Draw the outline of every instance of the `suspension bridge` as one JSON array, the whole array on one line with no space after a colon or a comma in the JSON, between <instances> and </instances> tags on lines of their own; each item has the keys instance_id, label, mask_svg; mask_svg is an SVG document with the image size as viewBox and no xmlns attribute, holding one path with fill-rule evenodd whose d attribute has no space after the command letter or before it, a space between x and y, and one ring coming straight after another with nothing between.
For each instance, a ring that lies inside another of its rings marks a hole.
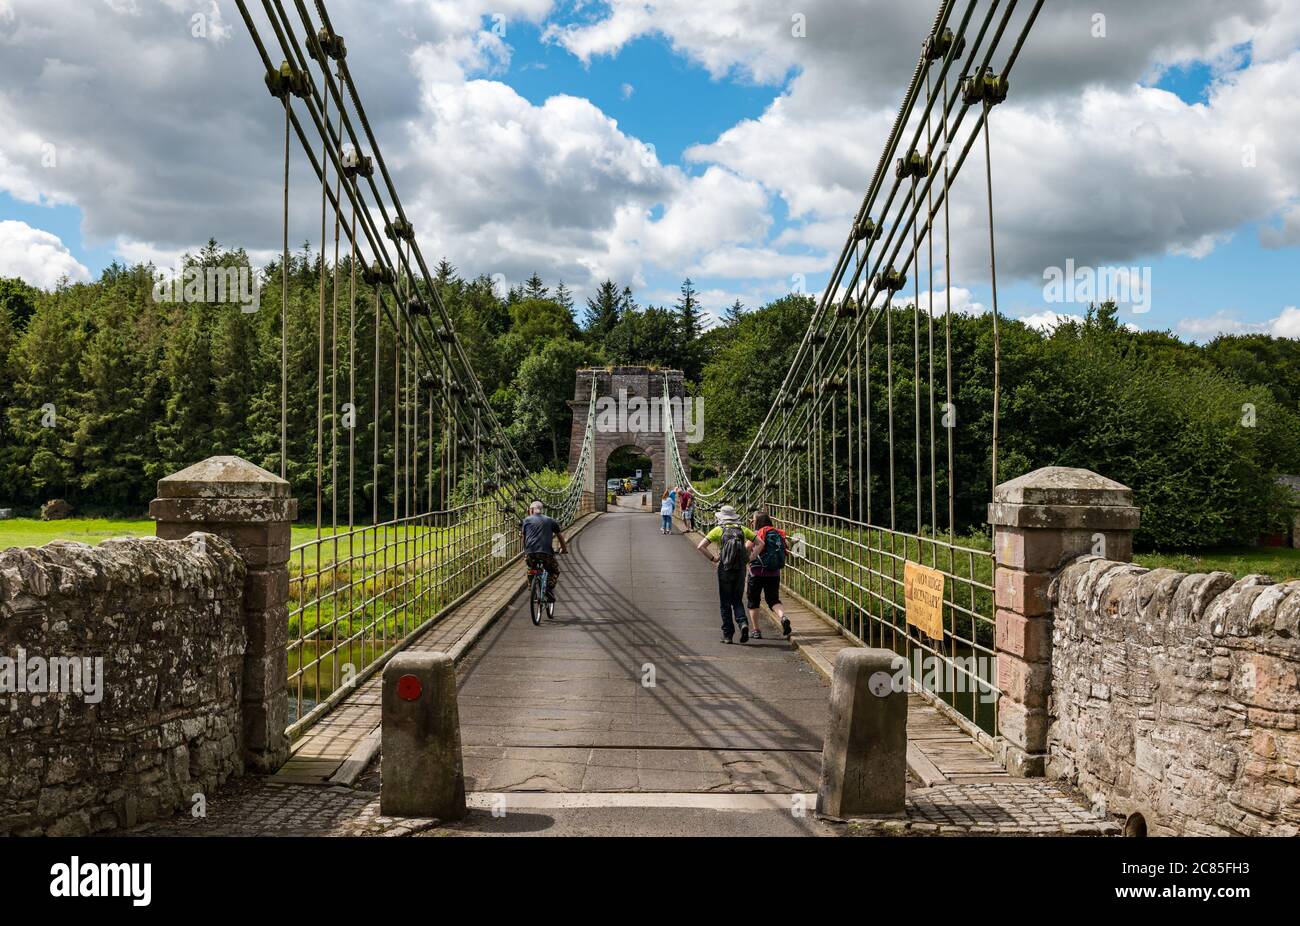
<instances>
[{"instance_id":1,"label":"suspension bridge","mask_svg":"<svg viewBox=\"0 0 1300 926\"><path fill-rule=\"evenodd\" d=\"M1021 775L1043 751L1023 729L1036 708L1019 689L1008 700L999 644L1000 565L982 526L998 480L1000 360L991 132L1043 1L941 0L847 235L770 409L740 461L711 492L695 486L681 419L669 413L640 434L602 426L596 403L621 375L638 397L668 408L683 398L681 377L670 371L578 371L568 475L563 481L529 471L497 418L444 303L369 120L346 50L323 1L236 2L265 71L265 87L282 114L284 132L279 477L311 472L315 537L288 549L286 526L262 545L265 600L285 654L255 684L270 781L290 795L312 788L319 797L233 803L224 821L233 831L294 805L346 832L351 818L374 826L373 800L339 795L373 777L380 748L382 670L400 652L445 651L457 664L466 783L471 805L488 810L492 794L509 794L516 807L772 811L771 832L810 832L790 803L816 791L834 660L846 647L878 647L932 668L947 685L911 684L908 711L909 814L918 825L987 831L1101 831L1091 810L1049 783ZM740 647L719 644L713 570L692 548L723 506L767 511L792 540L782 585L794 632L788 641L766 611L759 619L764 635ZM292 408L287 387L295 332L289 327L290 215L294 195L320 198L315 415ZM555 619L534 628L527 617L518 522L532 499L540 499L569 536ZM605 502L609 454L628 445L653 458L656 495L674 485L694 494L694 533L662 536L656 517ZM991 283L991 339L986 357L954 356L952 296L956 271ZM909 574L917 566L942 583L938 611L923 627L908 613ZM954 227L950 206L959 178L980 193L986 220ZM177 513L168 537L194 530L175 499L200 478L181 473L156 511ZM954 269L952 244L959 234L987 239L987 263ZM980 376L985 406L955 408L955 381ZM251 468L227 477L232 498L275 477ZM1003 722L1016 723L1009 763Z\"/></svg>"},{"instance_id":2,"label":"suspension bridge","mask_svg":"<svg viewBox=\"0 0 1300 926\"><path fill-rule=\"evenodd\" d=\"M909 760L917 785L1003 781L1008 775L991 757L1000 733L994 609L994 556L987 544L968 539L972 512L958 509L958 484L983 482L989 501L997 481L1000 369L991 130L1041 3L941 1L847 237L774 402L743 457L714 492L695 488L679 417L636 436L597 427L601 371L580 372L575 392L568 482L546 485L521 462L483 392L404 210L325 4L263 0L260 19L240 0L240 13L265 67L267 88L284 110L283 269L286 305L293 140L319 185L321 254L333 243L333 274L320 262L314 445L316 538L290 551L287 723L294 751L276 777L292 784L354 783L379 751L379 668L399 649L451 650L459 657L467 772L474 790L804 793L815 788L831 663L838 647L861 644L937 661L953 683L938 691L915 687ZM708 530L721 506L768 511L795 543L785 575L796 630L791 645L771 625L763 641L719 653L709 566L678 538L660 538L648 518L604 505L609 453L627 445L653 458L655 499L670 485L693 492L696 529ZM991 281L992 345L987 408L956 410L952 398L963 359L952 354L953 235L987 236L987 265L959 269ZM537 629L521 618L518 520L534 497L572 534L575 554L564 567L558 620ZM921 629L907 619L904 572L919 563L943 577L942 626ZM973 152L988 216L982 227L951 227L952 190ZM646 371L632 391L667 408L681 397L681 379ZM281 410L280 476L292 465L287 388ZM350 413L374 418L369 448L336 410L344 400ZM372 326L373 356L356 357L357 324ZM369 362L371 393L357 395L357 370ZM642 686L643 667L661 674L653 687ZM359 304L358 273L374 303ZM281 325L285 364L293 333Z\"/></svg>"}]
</instances>

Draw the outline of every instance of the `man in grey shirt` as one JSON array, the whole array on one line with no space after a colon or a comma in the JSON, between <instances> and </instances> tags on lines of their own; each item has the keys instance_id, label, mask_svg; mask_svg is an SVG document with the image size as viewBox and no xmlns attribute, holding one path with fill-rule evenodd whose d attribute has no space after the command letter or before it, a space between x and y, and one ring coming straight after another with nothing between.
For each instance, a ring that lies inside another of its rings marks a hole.
<instances>
[{"instance_id":1,"label":"man in grey shirt","mask_svg":"<svg viewBox=\"0 0 1300 926\"><path fill-rule=\"evenodd\" d=\"M555 589L559 570L554 551L552 538L558 540L561 553L568 553L567 544L557 521L543 513L543 502L535 501L530 504L529 515L522 521L522 541L526 564L530 568L544 568L547 574L546 601L555 602Z\"/></svg>"}]
</instances>

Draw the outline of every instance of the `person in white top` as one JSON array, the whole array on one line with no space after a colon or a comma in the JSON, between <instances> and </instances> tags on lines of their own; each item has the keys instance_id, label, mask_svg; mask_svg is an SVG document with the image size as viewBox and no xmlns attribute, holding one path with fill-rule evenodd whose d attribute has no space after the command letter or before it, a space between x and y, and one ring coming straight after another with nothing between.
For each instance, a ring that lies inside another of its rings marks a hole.
<instances>
[{"instance_id":1,"label":"person in white top","mask_svg":"<svg viewBox=\"0 0 1300 926\"><path fill-rule=\"evenodd\" d=\"M666 535L671 534L672 528L672 520L676 502L674 489L670 488L665 491L661 501L660 512L662 521L661 526L661 533Z\"/></svg>"}]
</instances>

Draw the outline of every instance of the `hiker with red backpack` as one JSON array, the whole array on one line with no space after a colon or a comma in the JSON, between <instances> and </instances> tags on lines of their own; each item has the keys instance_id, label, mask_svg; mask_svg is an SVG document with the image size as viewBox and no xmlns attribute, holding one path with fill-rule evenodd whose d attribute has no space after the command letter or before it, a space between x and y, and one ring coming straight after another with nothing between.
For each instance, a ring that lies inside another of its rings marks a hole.
<instances>
[{"instance_id":1,"label":"hiker with red backpack","mask_svg":"<svg viewBox=\"0 0 1300 926\"><path fill-rule=\"evenodd\" d=\"M750 635L749 621L744 606L743 596L746 568L750 560L749 544L756 536L753 531L743 525L734 508L724 504L717 512L717 525L697 544L697 549L717 565L718 584L722 625L722 642L730 645L733 641L734 626L740 626L740 643L746 643ZM711 544L718 544L719 553L715 556L709 548Z\"/></svg>"},{"instance_id":2,"label":"hiker with red backpack","mask_svg":"<svg viewBox=\"0 0 1300 926\"><path fill-rule=\"evenodd\" d=\"M749 568L747 599L748 617L754 639L762 639L762 634L758 619L758 611L761 597L765 598L768 607L780 621L784 637L789 638L792 632L791 624L784 612L779 593L780 578L785 562L788 541L784 532L774 526L770 517L766 511L760 510L754 513L752 520L753 540L748 544Z\"/></svg>"}]
</instances>

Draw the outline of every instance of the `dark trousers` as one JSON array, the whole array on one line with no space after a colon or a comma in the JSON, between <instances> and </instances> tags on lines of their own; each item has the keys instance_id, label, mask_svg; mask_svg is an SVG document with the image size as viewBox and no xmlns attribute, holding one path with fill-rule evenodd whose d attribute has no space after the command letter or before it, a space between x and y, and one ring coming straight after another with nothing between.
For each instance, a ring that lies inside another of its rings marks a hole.
<instances>
[{"instance_id":1,"label":"dark trousers","mask_svg":"<svg viewBox=\"0 0 1300 926\"><path fill-rule=\"evenodd\" d=\"M526 556L526 563L529 568L541 568L546 570L547 576L547 584L545 592L548 601L555 599L555 589L559 572L558 564L554 553L536 553L528 552Z\"/></svg>"},{"instance_id":2,"label":"dark trousers","mask_svg":"<svg viewBox=\"0 0 1300 926\"><path fill-rule=\"evenodd\" d=\"M717 574L723 637L732 637L734 630L733 624L742 627L748 627L748 621L743 599L745 574L744 569L729 573L718 570Z\"/></svg>"}]
</instances>

